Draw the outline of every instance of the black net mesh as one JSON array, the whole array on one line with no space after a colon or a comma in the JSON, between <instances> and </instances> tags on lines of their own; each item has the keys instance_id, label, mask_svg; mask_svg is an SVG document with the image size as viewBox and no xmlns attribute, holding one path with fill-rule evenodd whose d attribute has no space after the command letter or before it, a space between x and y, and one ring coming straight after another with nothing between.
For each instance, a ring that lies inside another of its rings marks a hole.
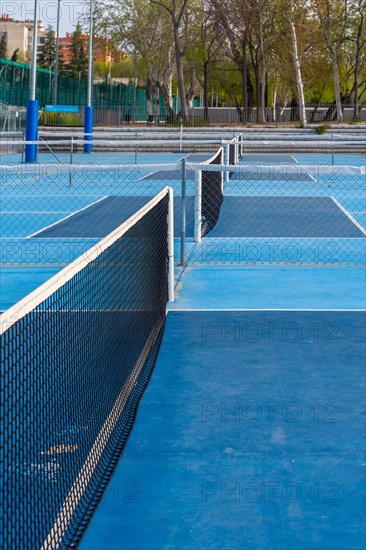
<instances>
[{"instance_id":1,"label":"black net mesh","mask_svg":"<svg viewBox=\"0 0 366 550\"><path fill-rule=\"evenodd\" d=\"M215 227L220 215L221 206L223 201L223 174L220 172L211 172L203 170L202 173L202 227L201 231L203 236L205 235ZM222 160L223 154L221 149L220 151L210 162L210 164L218 165L222 164Z\"/></svg>"},{"instance_id":2,"label":"black net mesh","mask_svg":"<svg viewBox=\"0 0 366 550\"><path fill-rule=\"evenodd\" d=\"M229 165L235 165L236 163L236 142L234 143L230 143L229 146ZM229 177L231 178L233 174L233 172L229 172Z\"/></svg>"},{"instance_id":3,"label":"black net mesh","mask_svg":"<svg viewBox=\"0 0 366 550\"><path fill-rule=\"evenodd\" d=\"M2 414L1 451L2 484L1 515L3 523L0 546L7 549L63 548L76 546L107 483L124 446L134 421L138 404L153 369L164 329L167 294L167 230L168 194L157 203L119 239L108 247L29 313L7 328L2 336L1 354L2 368Z\"/></svg>"}]
</instances>

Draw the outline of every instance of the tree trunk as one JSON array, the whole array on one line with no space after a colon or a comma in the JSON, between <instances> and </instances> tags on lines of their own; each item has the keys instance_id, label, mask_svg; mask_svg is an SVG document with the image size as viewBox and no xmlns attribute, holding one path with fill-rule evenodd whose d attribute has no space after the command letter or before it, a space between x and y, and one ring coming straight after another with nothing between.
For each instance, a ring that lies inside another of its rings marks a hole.
<instances>
[{"instance_id":1,"label":"tree trunk","mask_svg":"<svg viewBox=\"0 0 366 550\"><path fill-rule=\"evenodd\" d=\"M178 26L174 23L174 45L175 49L176 65L178 82L178 86L181 102L181 114L182 122L185 123L188 121L188 113L186 99L184 80L182 60L182 57L179 44L179 31Z\"/></svg>"},{"instance_id":2,"label":"tree trunk","mask_svg":"<svg viewBox=\"0 0 366 550\"><path fill-rule=\"evenodd\" d=\"M247 38L245 35L243 46L243 61L241 74L242 80L242 87L243 107L244 113L243 111L243 116L241 120L245 125L248 121L248 92L247 57Z\"/></svg>"},{"instance_id":3,"label":"tree trunk","mask_svg":"<svg viewBox=\"0 0 366 550\"><path fill-rule=\"evenodd\" d=\"M341 99L339 77L337 58L336 52L334 46L330 46L333 68L334 82L335 96L337 115L337 122L343 122L343 117Z\"/></svg>"},{"instance_id":4,"label":"tree trunk","mask_svg":"<svg viewBox=\"0 0 366 550\"><path fill-rule=\"evenodd\" d=\"M276 76L275 84L273 92L272 101L272 112L273 122L276 122L277 120L276 106L277 102L278 83L278 79Z\"/></svg>"},{"instance_id":5,"label":"tree trunk","mask_svg":"<svg viewBox=\"0 0 366 550\"><path fill-rule=\"evenodd\" d=\"M266 123L266 115L265 111L266 105L266 71L264 63L260 71L260 121L262 124Z\"/></svg>"},{"instance_id":6,"label":"tree trunk","mask_svg":"<svg viewBox=\"0 0 366 550\"><path fill-rule=\"evenodd\" d=\"M172 105L172 99L171 90L168 86L168 90L165 85L158 81L157 80L156 85L163 98L167 113L167 120L171 123L174 119L174 113Z\"/></svg>"},{"instance_id":7,"label":"tree trunk","mask_svg":"<svg viewBox=\"0 0 366 550\"><path fill-rule=\"evenodd\" d=\"M264 124L266 122L265 111L265 101L266 79L266 67L264 49L263 29L261 21L260 22L260 66L259 70L260 84L259 83L260 94L259 117L260 123Z\"/></svg>"},{"instance_id":8,"label":"tree trunk","mask_svg":"<svg viewBox=\"0 0 366 550\"><path fill-rule=\"evenodd\" d=\"M359 91L358 93L359 84L360 59L361 49L360 45L362 28L363 24L363 14L360 14L361 18L360 23L358 27L358 31L356 41L356 55L354 73L354 120L359 116Z\"/></svg>"},{"instance_id":9,"label":"tree trunk","mask_svg":"<svg viewBox=\"0 0 366 550\"><path fill-rule=\"evenodd\" d=\"M292 0L291 3L291 9L290 20L289 20L291 32L293 60L295 69L298 102L300 123L304 128L307 124L305 105L303 85L302 81L301 68L298 52L297 39L296 30L294 22L294 8Z\"/></svg>"},{"instance_id":10,"label":"tree trunk","mask_svg":"<svg viewBox=\"0 0 366 550\"><path fill-rule=\"evenodd\" d=\"M151 124L153 119L153 109L152 102L153 88L152 81L150 75L147 76L146 87L147 108L147 118L148 124Z\"/></svg>"},{"instance_id":11,"label":"tree trunk","mask_svg":"<svg viewBox=\"0 0 366 550\"><path fill-rule=\"evenodd\" d=\"M204 114L204 119L207 123L209 120L208 99L208 68L207 63L204 63L203 72L203 94Z\"/></svg>"}]
</instances>

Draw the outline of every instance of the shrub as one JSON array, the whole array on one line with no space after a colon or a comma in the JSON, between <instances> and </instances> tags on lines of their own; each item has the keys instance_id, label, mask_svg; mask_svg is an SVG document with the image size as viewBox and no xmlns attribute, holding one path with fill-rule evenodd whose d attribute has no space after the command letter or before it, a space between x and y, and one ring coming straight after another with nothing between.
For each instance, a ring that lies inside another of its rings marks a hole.
<instances>
[{"instance_id":1,"label":"shrub","mask_svg":"<svg viewBox=\"0 0 366 550\"><path fill-rule=\"evenodd\" d=\"M317 133L318 134L320 135L325 133L329 128L329 125L319 125L321 126L317 126L315 129Z\"/></svg>"}]
</instances>

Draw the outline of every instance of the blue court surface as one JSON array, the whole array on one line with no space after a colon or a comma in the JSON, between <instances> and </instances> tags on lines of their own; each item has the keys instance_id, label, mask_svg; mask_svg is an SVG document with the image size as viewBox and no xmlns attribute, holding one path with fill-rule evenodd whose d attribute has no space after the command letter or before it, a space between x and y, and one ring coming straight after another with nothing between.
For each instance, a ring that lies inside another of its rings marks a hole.
<instances>
[{"instance_id":1,"label":"blue court surface","mask_svg":"<svg viewBox=\"0 0 366 550\"><path fill-rule=\"evenodd\" d=\"M261 175L245 179L235 174L224 186L224 196L217 221L201 242L194 242L195 190L193 169L187 175L186 266L175 266L175 303L169 304L163 341L153 375L141 401L136 422L112 478L79 546L83 550L259 550L365 550L366 493L365 488L365 337L366 179L361 175L339 178L335 171L320 175L313 172L294 178ZM38 287L130 217L167 184L174 188L175 243L176 265L179 259L182 209L180 171L145 170L141 167L122 172L99 169L84 174L76 172L71 186L68 174L37 173L37 167L17 177L1 172L1 274L0 310L5 310ZM333 159L341 165L362 166L366 159L361 155L247 155L242 156L241 164L328 164ZM161 162L176 162L187 156L190 163L201 162L212 155L191 155L183 153L161 155ZM156 162L156 155L139 153L137 159L140 165ZM118 156L119 162L135 164L137 154L129 153ZM92 155L92 162L106 162L103 154ZM12 156L2 157L3 164L20 162ZM76 154L75 163L86 164L85 155ZM42 162L53 163L52 155L42 154Z\"/></svg>"},{"instance_id":2,"label":"blue court surface","mask_svg":"<svg viewBox=\"0 0 366 550\"><path fill-rule=\"evenodd\" d=\"M116 471L80 547L86 550L104 549L213 548L337 549L364 548L365 532L364 436L365 424L365 312L332 310L322 311L249 311L182 308L168 313L164 341L152 379L141 403L136 424ZM187 279L196 277L194 267Z\"/></svg>"}]
</instances>

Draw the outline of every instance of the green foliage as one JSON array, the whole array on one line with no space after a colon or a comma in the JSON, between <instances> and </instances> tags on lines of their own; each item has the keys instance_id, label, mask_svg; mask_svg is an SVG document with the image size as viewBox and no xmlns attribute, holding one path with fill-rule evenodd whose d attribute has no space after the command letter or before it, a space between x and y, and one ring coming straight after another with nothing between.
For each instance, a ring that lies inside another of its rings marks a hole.
<instances>
[{"instance_id":1,"label":"green foliage","mask_svg":"<svg viewBox=\"0 0 366 550\"><path fill-rule=\"evenodd\" d=\"M16 48L13 53L10 60L14 62L17 62L19 59L19 48Z\"/></svg>"},{"instance_id":2,"label":"green foliage","mask_svg":"<svg viewBox=\"0 0 366 550\"><path fill-rule=\"evenodd\" d=\"M0 42L0 58L6 59L7 57L7 38L5 34L1 37Z\"/></svg>"},{"instance_id":3,"label":"green foliage","mask_svg":"<svg viewBox=\"0 0 366 550\"><path fill-rule=\"evenodd\" d=\"M38 65L42 68L53 70L55 66L56 48L56 40L55 33L51 27L49 27L45 36L44 44L43 45L38 56Z\"/></svg>"},{"instance_id":4,"label":"green foliage","mask_svg":"<svg viewBox=\"0 0 366 550\"><path fill-rule=\"evenodd\" d=\"M329 129L329 125L325 124L323 125L317 126L315 129L317 133L317 134L321 135L325 133Z\"/></svg>"},{"instance_id":5,"label":"green foliage","mask_svg":"<svg viewBox=\"0 0 366 550\"><path fill-rule=\"evenodd\" d=\"M42 111L40 115L39 121L39 125L50 126L80 127L84 126L81 114L69 113L47 113Z\"/></svg>"},{"instance_id":6,"label":"green foliage","mask_svg":"<svg viewBox=\"0 0 366 550\"><path fill-rule=\"evenodd\" d=\"M85 78L87 73L88 60L86 54L84 50L84 43L82 37L81 27L79 21L72 36L72 41L71 46L72 56L69 67L71 74L74 78L78 78L80 73L80 78Z\"/></svg>"},{"instance_id":7,"label":"green foliage","mask_svg":"<svg viewBox=\"0 0 366 550\"><path fill-rule=\"evenodd\" d=\"M125 57L123 60L118 63L113 64L111 69L111 73L112 77L128 78L133 79L134 73L134 65L133 61L134 60L129 57Z\"/></svg>"},{"instance_id":8,"label":"green foliage","mask_svg":"<svg viewBox=\"0 0 366 550\"><path fill-rule=\"evenodd\" d=\"M359 116L355 116L357 117L353 117L349 122L351 124L358 124L362 122L362 118Z\"/></svg>"}]
</instances>

